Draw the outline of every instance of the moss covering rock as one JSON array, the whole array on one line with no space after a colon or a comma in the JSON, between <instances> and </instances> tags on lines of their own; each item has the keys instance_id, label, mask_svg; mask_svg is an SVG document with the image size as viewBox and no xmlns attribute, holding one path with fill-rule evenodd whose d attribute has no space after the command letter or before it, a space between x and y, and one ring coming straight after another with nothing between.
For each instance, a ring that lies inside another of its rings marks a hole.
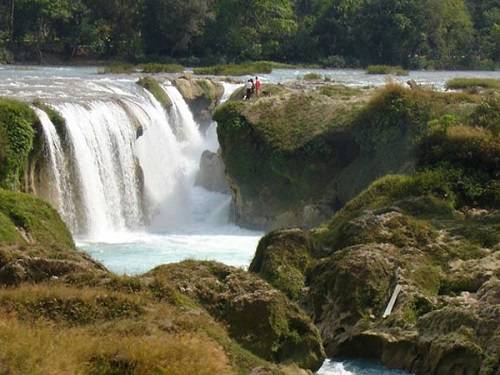
<instances>
[{"instance_id":1,"label":"moss covering rock","mask_svg":"<svg viewBox=\"0 0 500 375\"><path fill-rule=\"evenodd\" d=\"M327 90L326 95L321 90L295 90L289 87L276 95L248 101L230 101L217 109L214 116L219 125L218 134L227 175L233 192L236 223L248 227L262 229L272 229L296 225L311 226L337 210L379 177L389 173L407 173L414 170L417 158L416 145L421 136L426 132L429 121L449 113L456 114L458 120L469 116L479 101L478 97L461 94L445 94L422 89L410 90L397 85L390 85L375 91L360 90L357 95L350 90L347 101L345 97L346 90ZM311 218L311 207L317 207L312 213L318 218Z\"/></svg>"},{"instance_id":2,"label":"moss covering rock","mask_svg":"<svg viewBox=\"0 0 500 375\"><path fill-rule=\"evenodd\" d=\"M187 261L177 264L162 266L150 272L148 276L154 278L154 282L161 284L173 284L181 291L200 304L219 320L227 324L229 334L245 348L258 356L270 361L281 363L292 362L297 363L300 367L315 370L319 369L324 359L324 354L318 332L312 323L302 311L282 294L271 287L267 283L247 272L213 262L199 262Z\"/></svg>"},{"instance_id":3,"label":"moss covering rock","mask_svg":"<svg viewBox=\"0 0 500 375\"><path fill-rule=\"evenodd\" d=\"M350 201L327 223L310 231L292 230L274 232L262 239L251 269L299 302L314 320L320 330L327 355L380 359L386 366L401 368L417 374L448 374L452 373L495 374L499 370L500 336L499 305L500 281L500 264L498 254L500 239L500 220L496 189L499 177L497 140L485 128L459 126L442 129L431 128L425 132L416 144L416 173L405 176L389 175L371 184L369 188ZM388 317L382 316L397 284L402 288L392 312ZM299 284L301 293L290 295L290 287ZM282 283L286 274L293 275L293 282ZM300 266L300 259L307 259L307 267Z\"/></svg>"},{"instance_id":4,"label":"moss covering rock","mask_svg":"<svg viewBox=\"0 0 500 375\"><path fill-rule=\"evenodd\" d=\"M71 235L57 213L49 204L29 195L0 189L0 220L2 224L0 231L0 284L7 285L16 285L22 282L47 280L55 277L59 278L74 273L92 271L100 272L105 269L82 253L76 251Z\"/></svg>"},{"instance_id":5,"label":"moss covering rock","mask_svg":"<svg viewBox=\"0 0 500 375\"><path fill-rule=\"evenodd\" d=\"M172 106L172 102L167 94L155 78L148 76L140 78L136 83L141 86L151 93L166 110L170 110Z\"/></svg>"},{"instance_id":6,"label":"moss covering rock","mask_svg":"<svg viewBox=\"0 0 500 375\"><path fill-rule=\"evenodd\" d=\"M219 103L224 92L223 86L218 82L208 79L199 79L188 76L184 76L174 80L174 84L178 89L188 104L193 114L196 121L204 127L208 127L212 122L212 114L215 108Z\"/></svg>"}]
</instances>

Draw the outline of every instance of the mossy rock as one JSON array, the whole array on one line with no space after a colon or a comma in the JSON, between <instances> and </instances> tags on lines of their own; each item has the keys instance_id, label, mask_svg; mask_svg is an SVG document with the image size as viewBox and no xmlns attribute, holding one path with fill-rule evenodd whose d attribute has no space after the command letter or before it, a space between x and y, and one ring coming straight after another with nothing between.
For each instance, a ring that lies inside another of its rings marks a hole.
<instances>
[{"instance_id":1,"label":"mossy rock","mask_svg":"<svg viewBox=\"0 0 500 375\"><path fill-rule=\"evenodd\" d=\"M28 158L33 145L35 134L35 129L38 125L38 119L33 111L27 104L10 99L0 98L0 187L15 190L21 188L21 181L23 177L23 173L27 170Z\"/></svg>"},{"instance_id":2,"label":"mossy rock","mask_svg":"<svg viewBox=\"0 0 500 375\"><path fill-rule=\"evenodd\" d=\"M39 281L66 276L73 273L88 272L95 274L105 271L104 267L91 259L86 255L76 250L70 232L56 211L47 203L30 195L0 189L0 221L2 225L0 232L0 284L9 285L15 285L25 281Z\"/></svg>"},{"instance_id":3,"label":"mossy rock","mask_svg":"<svg viewBox=\"0 0 500 375\"><path fill-rule=\"evenodd\" d=\"M228 325L229 334L245 348L264 359L279 363L291 361L297 363L300 367L315 370L319 369L324 359L324 354L318 332L312 323L298 307L279 292L253 274L214 262L202 262L186 261L181 263L159 267L147 274L161 283L172 283L191 298L199 303L218 319Z\"/></svg>"},{"instance_id":4,"label":"mossy rock","mask_svg":"<svg viewBox=\"0 0 500 375\"><path fill-rule=\"evenodd\" d=\"M55 252L59 250L70 250L74 249L74 245L72 237L68 229L56 211L47 203L39 199L27 194L8 191L0 189L0 212L6 220L6 224L3 229L7 235L0 238L0 243L4 245L19 245L29 243L36 245L47 247L48 250ZM15 235L15 233L23 233L20 235Z\"/></svg>"},{"instance_id":5,"label":"mossy rock","mask_svg":"<svg viewBox=\"0 0 500 375\"><path fill-rule=\"evenodd\" d=\"M311 241L307 233L299 229L287 230L272 232L264 237L260 242L257 248L256 253L249 267L249 271L257 274L263 278L276 288L282 291L291 299L295 301L299 301L303 295L303 290L305 286L305 278L307 273L313 266L315 261L311 253Z\"/></svg>"},{"instance_id":6,"label":"mossy rock","mask_svg":"<svg viewBox=\"0 0 500 375\"><path fill-rule=\"evenodd\" d=\"M188 104L194 116L195 120L203 126L206 127L210 125L212 121L212 114L216 107L219 103L223 95L224 91L222 84L209 79L197 79L185 76L174 80L174 84L177 88Z\"/></svg>"},{"instance_id":7,"label":"mossy rock","mask_svg":"<svg viewBox=\"0 0 500 375\"><path fill-rule=\"evenodd\" d=\"M144 88L151 93L166 110L170 110L172 106L171 100L165 91L160 85L156 79L147 75L146 77L143 77L137 81L137 84Z\"/></svg>"},{"instance_id":8,"label":"mossy rock","mask_svg":"<svg viewBox=\"0 0 500 375\"><path fill-rule=\"evenodd\" d=\"M247 101L231 101L217 108L213 118L218 122L218 134L227 175L234 193L235 219L241 225L254 228L265 229L294 226L306 226L305 210L307 206L319 205L336 211L381 176L391 173L413 173L419 160L417 154L422 138L429 134L428 122L448 112L457 113L464 119L470 114L470 107L477 104L477 99L466 95L445 94L423 89L411 90L394 84L370 92L371 98L367 103L367 93L363 91L346 101L341 96L324 96L320 90L300 91L289 88L279 95L254 99ZM495 184L488 192L496 196Z\"/></svg>"}]
</instances>

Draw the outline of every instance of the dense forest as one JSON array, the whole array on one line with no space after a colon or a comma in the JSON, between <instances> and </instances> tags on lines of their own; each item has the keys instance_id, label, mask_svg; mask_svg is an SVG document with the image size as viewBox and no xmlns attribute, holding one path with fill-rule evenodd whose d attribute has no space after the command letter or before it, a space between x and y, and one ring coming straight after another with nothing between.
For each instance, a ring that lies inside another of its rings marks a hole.
<instances>
[{"instance_id":1,"label":"dense forest","mask_svg":"<svg viewBox=\"0 0 500 375\"><path fill-rule=\"evenodd\" d=\"M362 66L370 64L389 64L421 69L428 68L498 68L500 59L500 0L0 0L0 60L50 62L53 58L73 60L79 59L140 61L179 61L187 65L194 65L255 60L271 60L287 62L313 63L331 67Z\"/></svg>"}]
</instances>

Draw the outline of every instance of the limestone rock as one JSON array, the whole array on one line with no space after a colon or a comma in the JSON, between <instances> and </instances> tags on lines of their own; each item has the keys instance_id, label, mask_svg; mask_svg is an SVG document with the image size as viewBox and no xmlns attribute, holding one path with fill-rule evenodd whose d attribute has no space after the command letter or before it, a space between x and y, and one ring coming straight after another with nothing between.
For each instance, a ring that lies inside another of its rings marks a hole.
<instances>
[{"instance_id":1,"label":"limestone rock","mask_svg":"<svg viewBox=\"0 0 500 375\"><path fill-rule=\"evenodd\" d=\"M260 357L278 363L291 361L303 368L314 370L319 369L324 359L324 353L318 331L309 319L296 304L287 299L284 295L256 276L245 271L213 262L202 262L186 261L179 264L160 266L147 275L153 277L160 283L173 283L181 291L202 305L214 316L228 325L229 334L245 348Z\"/></svg>"},{"instance_id":2,"label":"limestone rock","mask_svg":"<svg viewBox=\"0 0 500 375\"><path fill-rule=\"evenodd\" d=\"M184 76L174 80L174 84L187 102L193 114L195 121L201 125L203 130L212 124L212 113L222 97L224 91L223 86L219 83L209 79L199 79L188 76Z\"/></svg>"},{"instance_id":3,"label":"limestone rock","mask_svg":"<svg viewBox=\"0 0 500 375\"><path fill-rule=\"evenodd\" d=\"M213 192L223 193L225 194L229 193L229 187L226 180L225 173L225 166L219 154L207 150L202 153L200 164L200 169L197 175L195 184Z\"/></svg>"}]
</instances>

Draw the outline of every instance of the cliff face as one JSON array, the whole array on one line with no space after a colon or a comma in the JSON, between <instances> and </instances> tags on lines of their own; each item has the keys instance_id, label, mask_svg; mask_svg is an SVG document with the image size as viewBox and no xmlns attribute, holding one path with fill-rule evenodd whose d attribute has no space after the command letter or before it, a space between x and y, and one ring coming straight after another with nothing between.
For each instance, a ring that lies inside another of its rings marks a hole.
<instances>
[{"instance_id":1,"label":"cliff face","mask_svg":"<svg viewBox=\"0 0 500 375\"><path fill-rule=\"evenodd\" d=\"M310 90L305 92L289 89L278 91L275 95L245 102L231 101L217 109L214 118L219 123L218 132L223 157L234 198L235 219L238 224L251 228L268 229L290 226L300 226L311 227L323 221L339 209L376 179L389 173L405 173L413 171L416 159L415 145L430 120L462 106L466 108L473 99L466 96L444 94L423 90L408 90L395 85L390 85L377 91L356 90L334 86L335 89Z\"/></svg>"},{"instance_id":2,"label":"cliff face","mask_svg":"<svg viewBox=\"0 0 500 375\"><path fill-rule=\"evenodd\" d=\"M273 232L262 240L250 268L303 306L319 327L328 355L379 359L388 366L406 369L417 374L496 374L500 367L500 297L500 141L494 130L487 127L454 125L442 119L433 123L416 145L416 173L409 176L387 176L377 181L350 202L327 223L310 231L292 230ZM384 317L386 307L396 286L401 288L392 313Z\"/></svg>"}]
</instances>

